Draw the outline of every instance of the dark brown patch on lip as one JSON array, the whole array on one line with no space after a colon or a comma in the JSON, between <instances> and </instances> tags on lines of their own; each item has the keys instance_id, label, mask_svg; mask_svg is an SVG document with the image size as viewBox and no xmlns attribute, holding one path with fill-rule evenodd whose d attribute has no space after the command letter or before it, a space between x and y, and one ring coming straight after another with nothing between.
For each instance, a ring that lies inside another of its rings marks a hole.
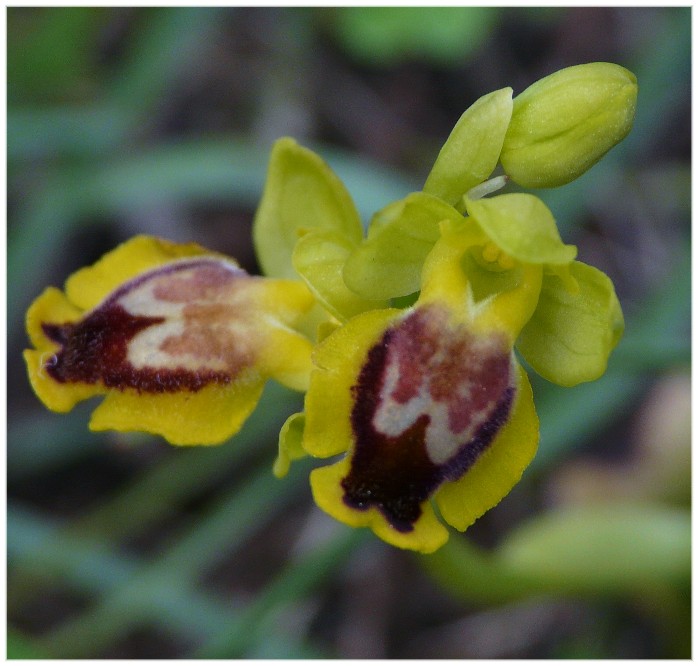
<instances>
[{"instance_id":1,"label":"dark brown patch on lip","mask_svg":"<svg viewBox=\"0 0 698 666\"><path fill-rule=\"evenodd\" d=\"M135 368L127 360L127 346L136 334L148 327L162 322L163 318L134 316L117 304L106 304L77 323L60 325L46 324L42 326L46 336L63 347L45 364L45 370L52 378L61 383L82 383L93 384L102 383L106 387L119 389L132 388L149 393L160 393L184 390L197 391L210 382L226 383L230 380L225 374L208 371L193 373L189 371L163 370L155 368Z\"/></svg>"},{"instance_id":2,"label":"dark brown patch on lip","mask_svg":"<svg viewBox=\"0 0 698 666\"><path fill-rule=\"evenodd\" d=\"M249 352L238 348L234 335L223 326L216 325L244 314L226 303L226 297L240 280L253 279L240 269L223 266L218 260L194 259L165 266L137 277L118 288L99 306L80 321L73 323L42 325L44 334L62 347L45 364L45 371L59 383L77 382L91 384L102 383L106 388L124 389L129 388L148 393L161 393L185 390L196 391L211 383L226 384L244 367L252 362ZM166 277L167 281L155 285L155 295L159 300L183 304L182 314L184 325L184 333L163 339L160 349L174 356L188 354L206 361L212 358L221 359L226 371L215 371L205 367L195 370L183 367L134 367L128 360L128 346L137 334L149 327L163 323L165 318L130 314L118 301L150 280Z\"/></svg>"},{"instance_id":3,"label":"dark brown patch on lip","mask_svg":"<svg viewBox=\"0 0 698 666\"><path fill-rule=\"evenodd\" d=\"M420 506L444 482L458 479L474 464L508 418L515 394L509 352L503 346L490 348L486 355L471 366L473 353L479 349L474 336L464 328L454 330L443 328L443 311L431 305L416 311L386 331L379 342L370 350L353 391L355 401L351 416L355 442L349 474L342 481L345 503L355 509L366 510L372 506L378 509L395 529L402 532L411 532L422 511ZM430 415L421 413L403 433L389 437L375 428L374 417L380 404L391 354L395 354L400 368L400 376L391 398L404 405L417 393L426 373L435 373L428 378L431 397L448 405L449 423L460 426L468 421L472 411L492 402L485 421L467 441L459 442L454 454L442 464L435 464L429 457L425 441ZM472 396L461 398L445 390L445 381L465 377L473 382L475 387ZM455 349L461 354L460 360L466 364L458 366Z\"/></svg>"}]
</instances>

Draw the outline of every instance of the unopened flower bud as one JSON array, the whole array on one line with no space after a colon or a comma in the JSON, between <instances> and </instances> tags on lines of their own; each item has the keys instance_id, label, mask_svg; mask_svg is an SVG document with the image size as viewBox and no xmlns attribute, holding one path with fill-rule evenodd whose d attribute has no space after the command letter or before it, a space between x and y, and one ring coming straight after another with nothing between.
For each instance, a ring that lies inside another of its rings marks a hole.
<instances>
[{"instance_id":1,"label":"unopened flower bud","mask_svg":"<svg viewBox=\"0 0 698 666\"><path fill-rule=\"evenodd\" d=\"M501 163L506 173L517 183L525 187L547 188L566 184L580 176L629 133L633 122L637 96L637 79L631 72L620 66L609 63L598 62L566 68L537 81L515 98L512 118L505 138L501 156Z\"/></svg>"}]
</instances>

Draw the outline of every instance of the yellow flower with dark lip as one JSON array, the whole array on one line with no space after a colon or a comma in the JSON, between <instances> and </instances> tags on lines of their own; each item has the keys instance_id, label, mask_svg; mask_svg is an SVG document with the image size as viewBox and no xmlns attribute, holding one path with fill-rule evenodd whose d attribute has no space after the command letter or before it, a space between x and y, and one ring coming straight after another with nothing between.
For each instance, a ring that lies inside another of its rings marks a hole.
<instances>
[{"instance_id":1,"label":"yellow flower with dark lip","mask_svg":"<svg viewBox=\"0 0 698 666\"><path fill-rule=\"evenodd\" d=\"M254 247L267 278L248 276L234 261L193 244L178 245L146 237L135 238L68 280L65 293L49 288L31 306L26 324L35 349L24 352L35 391L50 409L66 412L82 399L107 394L90 421L93 429L141 430L161 434L174 444L217 444L237 432L256 405L268 377L306 393L304 412L290 416L281 430L274 474L284 477L292 461L308 455L341 459L311 472L311 487L318 506L347 525L370 527L379 537L398 547L433 553L449 536L443 521L462 531L510 492L535 454L539 429L529 383L516 355L547 380L567 387L600 377L624 329L623 315L611 280L599 270L575 260L577 248L562 242L553 215L538 197L523 193L489 196L506 184L507 175L486 179L499 163L521 185L558 185L581 174L626 134L632 123L636 90L634 76L619 67L596 63L551 75L513 100L509 87L483 96L462 115L437 158L422 190L385 206L372 217L365 238L359 213L341 181L319 156L288 138L279 139L272 150L267 180L253 226ZM562 135L539 122L542 115L564 124ZM311 356L311 343L299 331L314 327L318 342ZM575 80L587 86L582 106ZM553 116L564 106L573 115Z\"/></svg>"},{"instance_id":2,"label":"yellow flower with dark lip","mask_svg":"<svg viewBox=\"0 0 698 666\"><path fill-rule=\"evenodd\" d=\"M430 553L443 544L449 535L430 505L433 498L444 521L462 530L507 494L535 454L538 438L538 424L528 382L513 353L514 342L535 309L542 284L543 266L513 262L500 255L501 264L517 273L507 289L486 294L475 291L467 270L463 270L464 259L488 249L492 242L472 220L457 225L442 224L442 236L428 256L424 269L422 294L412 308L375 310L357 316L324 340L314 353L315 366L306 398L302 447L312 456L325 457L348 454L334 464L314 470L311 475L312 492L319 506L336 518L353 526L368 526L383 539L396 546Z\"/></svg>"},{"instance_id":3,"label":"yellow flower with dark lip","mask_svg":"<svg viewBox=\"0 0 698 666\"><path fill-rule=\"evenodd\" d=\"M369 310L350 319L318 345L303 414L291 416L280 436L280 452L274 472L283 477L291 460L306 454L322 458L344 455L339 461L310 473L315 502L331 516L354 527L369 527L388 544L431 553L445 542L449 533L437 516L462 531L509 493L533 457L538 443L538 425L529 382L515 355L515 347L537 371L558 384L569 385L599 377L622 331L622 313L611 284L603 274L575 260L576 247L562 243L553 215L539 199L529 194L508 194L480 200L464 199L469 217L461 217L453 208L438 226L439 237L425 258L418 298L412 307ZM402 261L400 246L383 243L381 250L389 267ZM413 197L408 206L439 210L431 198ZM369 296L377 296L384 287L379 282ZM385 224L403 224L396 216Z\"/></svg>"},{"instance_id":4,"label":"yellow flower with dark lip","mask_svg":"<svg viewBox=\"0 0 698 666\"><path fill-rule=\"evenodd\" d=\"M310 342L290 326L315 303L311 294L300 281L250 276L232 260L194 244L177 244L141 235L116 248L91 267L79 271L66 282L66 293L50 287L30 306L26 326L35 349L24 351L33 390L52 411L67 412L79 401L104 393L107 397L93 413L90 426L93 430L137 430L160 434L174 444L217 444L236 433L258 402L265 382L271 377L296 390L306 389L310 365Z\"/></svg>"}]
</instances>

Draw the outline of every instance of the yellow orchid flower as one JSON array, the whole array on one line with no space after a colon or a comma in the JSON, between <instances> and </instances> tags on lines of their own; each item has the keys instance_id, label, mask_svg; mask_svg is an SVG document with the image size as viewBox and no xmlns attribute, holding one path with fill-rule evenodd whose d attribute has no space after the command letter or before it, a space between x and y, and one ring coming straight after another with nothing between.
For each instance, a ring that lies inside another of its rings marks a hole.
<instances>
[{"instance_id":1,"label":"yellow orchid flower","mask_svg":"<svg viewBox=\"0 0 698 666\"><path fill-rule=\"evenodd\" d=\"M462 267L465 258L488 248L489 238L473 223L442 224L442 236L426 259L421 296L411 308L374 310L357 316L327 337L314 352L315 365L306 399L302 446L312 456L329 457L347 453L338 463L312 471L311 483L316 503L334 517L353 526L370 526L380 538L400 547L432 552L445 542L448 533L435 514L430 502L433 497L444 520L462 531L510 491L535 453L538 439L538 424L527 378L513 354L514 341L536 307L542 281L541 265L517 265L518 281L512 288L477 298L471 280Z\"/></svg>"},{"instance_id":2,"label":"yellow orchid flower","mask_svg":"<svg viewBox=\"0 0 698 666\"><path fill-rule=\"evenodd\" d=\"M27 327L34 349L24 351L31 383L38 396L52 411L67 412L78 402L103 393L107 397L93 413L90 426L93 430L137 430L160 434L173 444L208 444L221 442L236 433L257 404L266 380L271 377L294 389L305 389L310 368L310 342L289 326L315 303L311 294L300 281L250 276L232 260L193 244L179 244L140 235L109 253L93 266L79 271L67 281L65 294L52 287L44 291L28 310Z\"/></svg>"},{"instance_id":3,"label":"yellow orchid flower","mask_svg":"<svg viewBox=\"0 0 698 666\"><path fill-rule=\"evenodd\" d=\"M516 97L508 87L481 97L463 114L439 154L421 190L384 206L372 216L366 235L358 212L342 181L318 155L285 137L272 148L267 180L253 226L253 243L265 277L248 275L233 260L199 246L138 236L69 278L64 292L49 287L29 308L26 325L33 348L25 351L30 380L37 395L52 410L63 412L98 394L106 397L92 414L91 429L137 430L160 434L174 444L218 444L237 432L256 405L268 378L306 393L304 412L290 416L281 430L274 474L284 476L293 460L306 456L340 459L311 471L310 483L317 505L349 526L368 527L390 544L427 553L438 549L449 537L444 522L462 531L510 492L531 460L538 446L538 424L530 384L517 355L544 378L567 387L600 377L624 329L623 315L610 279L598 270L576 260L576 247L562 243L553 215L538 197L523 192L490 196L510 180L527 187L554 187L580 176L628 133L634 115L637 87L634 75L615 65L592 63L553 74ZM313 343L300 331L314 327ZM505 175L492 175L499 164Z\"/></svg>"}]
</instances>

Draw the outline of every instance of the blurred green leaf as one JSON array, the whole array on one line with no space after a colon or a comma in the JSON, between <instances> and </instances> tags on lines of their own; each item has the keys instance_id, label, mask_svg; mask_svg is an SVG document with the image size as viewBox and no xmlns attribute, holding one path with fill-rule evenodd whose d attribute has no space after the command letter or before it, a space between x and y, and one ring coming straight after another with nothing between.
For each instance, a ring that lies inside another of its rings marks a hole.
<instances>
[{"instance_id":1,"label":"blurred green leaf","mask_svg":"<svg viewBox=\"0 0 698 666\"><path fill-rule=\"evenodd\" d=\"M472 543L467 537L461 538L453 535L443 547L431 555L419 557L419 561L425 571L431 575L439 585L451 595L464 600L481 604L499 603L538 592L539 588L537 581L518 576L500 565L495 554L486 551Z\"/></svg>"},{"instance_id":2,"label":"blurred green leaf","mask_svg":"<svg viewBox=\"0 0 698 666\"><path fill-rule=\"evenodd\" d=\"M7 631L6 644L6 658L9 660L27 659L38 660L48 659L49 657L42 649L35 645L34 641L10 626Z\"/></svg>"},{"instance_id":3,"label":"blurred green leaf","mask_svg":"<svg viewBox=\"0 0 698 666\"><path fill-rule=\"evenodd\" d=\"M636 593L649 594L653 588L665 585L687 584L690 576L691 526L690 513L686 510L655 505L623 505L616 504L563 508L546 513L525 523L509 535L497 550L497 558L504 569L523 577L536 577L549 589L562 593L576 593L606 595Z\"/></svg>"},{"instance_id":4,"label":"blurred green leaf","mask_svg":"<svg viewBox=\"0 0 698 666\"><path fill-rule=\"evenodd\" d=\"M95 50L99 30L108 16L104 8L88 7L10 7L7 11L7 56L8 104L12 105L18 102L80 99L96 84L92 76L96 65Z\"/></svg>"},{"instance_id":5,"label":"blurred green leaf","mask_svg":"<svg viewBox=\"0 0 698 666\"><path fill-rule=\"evenodd\" d=\"M399 61L420 58L447 65L455 65L470 55L487 37L498 16L498 9L490 7L372 7L343 7L338 10L335 17L335 27L342 43L357 58L371 64L392 65Z\"/></svg>"},{"instance_id":6,"label":"blurred green leaf","mask_svg":"<svg viewBox=\"0 0 698 666\"><path fill-rule=\"evenodd\" d=\"M619 505L615 504L561 509L545 513L526 522L507 536L492 554L481 550L465 539L452 539L439 551L420 560L424 567L449 592L461 598L480 603L495 603L537 594L574 595L610 597L659 594L663 598L668 587L679 588L688 584L690 576L690 514L687 510L655 505Z\"/></svg>"}]
</instances>

